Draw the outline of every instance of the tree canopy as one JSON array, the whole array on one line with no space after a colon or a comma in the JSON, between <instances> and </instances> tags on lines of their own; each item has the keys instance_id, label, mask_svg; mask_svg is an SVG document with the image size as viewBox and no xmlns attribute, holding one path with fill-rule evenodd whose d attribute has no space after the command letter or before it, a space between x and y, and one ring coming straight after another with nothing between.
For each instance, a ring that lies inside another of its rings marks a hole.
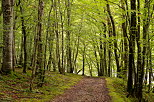
<instances>
[{"instance_id":1,"label":"tree canopy","mask_svg":"<svg viewBox=\"0 0 154 102\"><path fill-rule=\"evenodd\" d=\"M47 70L60 72L60 74L70 73L81 74L79 75L97 76L116 77L124 79L127 83L128 98L130 96L138 98L140 102L143 98L143 91L152 92L153 88L154 76L153 72L154 54L154 14L153 16L154 8L154 0L2 0L0 10L0 31L0 68L2 74L8 74L16 70L16 68L22 68L25 74L29 69L32 72L30 90L33 88L33 80L38 79L38 87L42 87L44 82L45 74Z\"/></svg>"}]
</instances>

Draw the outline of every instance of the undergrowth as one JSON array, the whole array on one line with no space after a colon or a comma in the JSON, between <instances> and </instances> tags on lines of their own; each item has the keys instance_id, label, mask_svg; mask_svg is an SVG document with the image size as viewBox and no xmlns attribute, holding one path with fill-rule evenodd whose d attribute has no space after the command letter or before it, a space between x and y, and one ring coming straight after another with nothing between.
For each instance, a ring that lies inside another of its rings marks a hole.
<instances>
[{"instance_id":1,"label":"undergrowth","mask_svg":"<svg viewBox=\"0 0 154 102\"><path fill-rule=\"evenodd\" d=\"M70 74L66 73L66 75L62 75L55 72L51 72L47 71L45 76L45 82L42 88L38 88L37 86L36 79L34 82L33 89L32 93L29 89L31 77L31 71L29 71L25 74L23 74L21 69L16 70L18 71L12 73L12 74L5 76L0 76L0 102L4 102L8 101L15 102L42 102L51 100L56 96L63 93L67 88L69 88L75 84L83 77L78 75L72 74Z\"/></svg>"},{"instance_id":2,"label":"undergrowth","mask_svg":"<svg viewBox=\"0 0 154 102\"><path fill-rule=\"evenodd\" d=\"M112 102L135 102L135 99L133 98L128 97L130 98L125 97L128 95L128 94L126 90L126 83L123 79L115 78L106 78L107 82L107 86L109 89L109 94L112 98Z\"/></svg>"},{"instance_id":3,"label":"undergrowth","mask_svg":"<svg viewBox=\"0 0 154 102\"><path fill-rule=\"evenodd\" d=\"M127 90L126 85L127 84L126 81L122 80L124 79L116 78L108 78L110 77L106 78L107 82L107 86L109 89L109 94L112 98L112 102L138 102L138 100L134 98L130 97L127 98L126 96L128 95L126 88ZM154 93L148 93L144 92L143 95L144 100L145 98L144 102L154 102Z\"/></svg>"}]
</instances>

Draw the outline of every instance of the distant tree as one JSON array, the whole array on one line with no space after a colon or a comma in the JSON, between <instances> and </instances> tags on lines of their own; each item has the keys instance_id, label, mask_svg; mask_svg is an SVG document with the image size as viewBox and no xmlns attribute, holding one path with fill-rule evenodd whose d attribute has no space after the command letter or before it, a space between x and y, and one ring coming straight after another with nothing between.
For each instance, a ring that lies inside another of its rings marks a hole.
<instances>
[{"instance_id":1,"label":"distant tree","mask_svg":"<svg viewBox=\"0 0 154 102\"><path fill-rule=\"evenodd\" d=\"M27 34L25 22L24 16L24 12L22 11L24 11L22 6L23 4L23 0L19 0L20 6L21 20L22 31L23 37L22 35L23 40L22 43L23 47L23 51L24 55L23 53L24 58L23 69L23 73L26 73L27 67L27 43L26 45L27 41L27 35L25 34ZM21 53L22 53L22 52L21 51ZM22 62L21 61L21 63L22 63Z\"/></svg>"},{"instance_id":2,"label":"distant tree","mask_svg":"<svg viewBox=\"0 0 154 102\"><path fill-rule=\"evenodd\" d=\"M70 29L71 25L71 1L70 0L66 0L67 16L67 28L66 32L67 40L66 45L67 43L67 65L68 71L69 73L73 73L72 60L72 56L71 43L71 33Z\"/></svg>"}]
</instances>

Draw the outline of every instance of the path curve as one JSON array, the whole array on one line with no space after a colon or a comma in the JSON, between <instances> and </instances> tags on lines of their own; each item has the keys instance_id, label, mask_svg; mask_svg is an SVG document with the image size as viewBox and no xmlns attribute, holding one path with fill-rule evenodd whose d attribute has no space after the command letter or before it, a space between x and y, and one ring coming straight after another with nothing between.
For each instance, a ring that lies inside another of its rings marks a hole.
<instances>
[{"instance_id":1,"label":"path curve","mask_svg":"<svg viewBox=\"0 0 154 102\"><path fill-rule=\"evenodd\" d=\"M65 93L56 97L54 100L50 101L51 102L111 102L111 97L107 94L109 93L107 88L106 87L106 82L105 78L97 78L89 77L85 77L74 86L71 88L65 91Z\"/></svg>"}]
</instances>

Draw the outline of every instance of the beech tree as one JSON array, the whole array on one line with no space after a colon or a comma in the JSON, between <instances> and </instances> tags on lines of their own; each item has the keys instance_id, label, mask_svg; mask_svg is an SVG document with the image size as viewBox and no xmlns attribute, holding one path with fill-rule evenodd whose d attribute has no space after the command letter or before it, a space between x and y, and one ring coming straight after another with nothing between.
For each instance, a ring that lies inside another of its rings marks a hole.
<instances>
[{"instance_id":1,"label":"beech tree","mask_svg":"<svg viewBox=\"0 0 154 102\"><path fill-rule=\"evenodd\" d=\"M1 71L5 74L10 73L13 69L22 68L23 73L32 72L31 77L30 90L32 90L34 83L33 83L37 78L37 84L41 87L45 81L46 72L47 70L57 72L61 74L72 73L83 75L117 77L123 79L127 84L127 89L128 93L127 97L132 96L136 98L140 101L142 101L144 97L143 96L145 92L152 92L153 83L153 56L154 52L153 47L154 43L153 30L154 25L153 12L154 11L153 0L114 0L116 1L108 0L25 0L18 0L13 3L13 0L2 0L2 13L0 9L1 22L0 27L3 27L3 35L0 31L0 52L2 65ZM3 46L3 51L1 50Z\"/></svg>"},{"instance_id":2,"label":"beech tree","mask_svg":"<svg viewBox=\"0 0 154 102\"><path fill-rule=\"evenodd\" d=\"M4 0L2 1L3 17L3 45L4 43L3 52L3 60L2 69L1 69L4 74L8 74L11 73L11 72L13 68L13 54L12 56L13 52L12 50L13 46L13 9L14 1L12 0Z\"/></svg>"}]
</instances>

